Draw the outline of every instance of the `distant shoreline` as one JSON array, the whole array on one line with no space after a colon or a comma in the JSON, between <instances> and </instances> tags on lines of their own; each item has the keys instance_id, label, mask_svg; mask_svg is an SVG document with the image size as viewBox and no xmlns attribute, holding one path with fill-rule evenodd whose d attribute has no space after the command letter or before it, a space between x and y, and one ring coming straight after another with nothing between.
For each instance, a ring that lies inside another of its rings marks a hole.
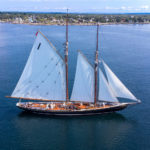
<instances>
[{"instance_id":1,"label":"distant shoreline","mask_svg":"<svg viewBox=\"0 0 150 150\"><path fill-rule=\"evenodd\" d=\"M53 23L49 24L41 23L17 23L4 21L0 21L0 23L16 24L25 25L32 25L39 26L37 25L50 26L54 25L61 26L65 26L64 22L63 24ZM149 22L147 23L99 23L99 25L137 25L142 24L140 25L145 24L150 24ZM69 25L78 26L93 26L98 24L96 23L69 23Z\"/></svg>"},{"instance_id":2,"label":"distant shoreline","mask_svg":"<svg viewBox=\"0 0 150 150\"><path fill-rule=\"evenodd\" d=\"M109 15L103 14L69 14L68 20L69 24L70 25L74 25L79 26L77 25L84 26L93 26L97 24L98 23L101 25L110 25L129 24L150 24L150 15L142 14L119 14L121 15L113 14L107 14ZM0 22L5 23L18 24L37 25L58 25L62 26L66 24L66 14L55 14L37 13L39 14L31 13L8 13L0 12Z\"/></svg>"}]
</instances>

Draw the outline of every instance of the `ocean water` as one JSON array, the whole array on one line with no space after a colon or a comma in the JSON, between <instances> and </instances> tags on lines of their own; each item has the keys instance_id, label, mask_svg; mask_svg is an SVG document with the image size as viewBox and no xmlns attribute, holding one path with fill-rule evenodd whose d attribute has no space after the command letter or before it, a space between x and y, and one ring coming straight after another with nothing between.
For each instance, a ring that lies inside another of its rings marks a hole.
<instances>
[{"instance_id":1,"label":"ocean water","mask_svg":"<svg viewBox=\"0 0 150 150\"><path fill-rule=\"evenodd\" d=\"M23 25L7 24L5 23L0 25L0 150L64 150L150 150L150 25L109 25L100 27L99 53L100 55L115 73L132 92L138 98L142 100L141 104L126 109L117 113L109 114L105 114L97 116L71 117L55 117L27 114L18 109L15 105L18 100L9 99L5 98L6 95L10 95L14 88L19 78L27 60L35 38L35 33L39 28L55 46L59 52L63 55L65 38L65 26L39 26ZM96 43L96 26L69 26L69 93L71 93L75 71L77 55L77 50L81 50L93 65Z\"/></svg>"}]
</instances>

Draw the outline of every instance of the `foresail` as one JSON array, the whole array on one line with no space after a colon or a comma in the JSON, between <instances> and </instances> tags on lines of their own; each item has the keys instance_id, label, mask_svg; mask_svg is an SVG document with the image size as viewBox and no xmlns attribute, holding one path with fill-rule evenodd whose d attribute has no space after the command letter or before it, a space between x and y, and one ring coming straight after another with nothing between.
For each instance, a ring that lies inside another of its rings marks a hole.
<instances>
[{"instance_id":1,"label":"foresail","mask_svg":"<svg viewBox=\"0 0 150 150\"><path fill-rule=\"evenodd\" d=\"M137 99L125 86L118 78L111 70L106 64L106 62L105 64L103 60L103 62L104 68L107 76L108 82L113 91L117 97L125 98L135 100L137 101Z\"/></svg>"},{"instance_id":2,"label":"foresail","mask_svg":"<svg viewBox=\"0 0 150 150\"><path fill-rule=\"evenodd\" d=\"M65 81L66 83L65 76L65 65L64 61L52 45L44 36L41 32L40 33L39 31L34 44L27 62L23 72L15 89L12 94L13 97L34 98L37 99L60 100L66 100L66 86Z\"/></svg>"},{"instance_id":3,"label":"foresail","mask_svg":"<svg viewBox=\"0 0 150 150\"><path fill-rule=\"evenodd\" d=\"M108 83L102 71L101 70L100 68L99 70L99 89L98 96L98 100L103 101L114 102L118 102L117 98L116 98L108 84Z\"/></svg>"},{"instance_id":4,"label":"foresail","mask_svg":"<svg viewBox=\"0 0 150 150\"><path fill-rule=\"evenodd\" d=\"M90 102L94 102L94 71L93 67L89 63L83 54L82 55L80 51L78 54L77 65L76 71L74 84L72 92L71 99L73 101L77 101Z\"/></svg>"}]
</instances>

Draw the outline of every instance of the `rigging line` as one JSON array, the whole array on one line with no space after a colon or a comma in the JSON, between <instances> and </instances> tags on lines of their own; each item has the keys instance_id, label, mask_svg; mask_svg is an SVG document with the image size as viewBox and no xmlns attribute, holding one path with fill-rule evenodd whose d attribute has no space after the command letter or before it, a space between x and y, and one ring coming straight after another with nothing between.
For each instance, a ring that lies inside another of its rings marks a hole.
<instances>
[{"instance_id":1,"label":"rigging line","mask_svg":"<svg viewBox=\"0 0 150 150\"><path fill-rule=\"evenodd\" d=\"M52 40L51 39L52 43L58 43L63 47L65 42L62 42L56 39ZM58 48L59 47L55 46L57 49L58 51ZM55 44L53 45L57 45L59 44Z\"/></svg>"},{"instance_id":2,"label":"rigging line","mask_svg":"<svg viewBox=\"0 0 150 150\"><path fill-rule=\"evenodd\" d=\"M51 43L50 46L52 45L51 44L53 45L52 47L54 47L58 52L58 47L56 45L58 44L52 44L53 43L59 43L60 45L64 45L62 44L65 43L64 41L62 42L54 38L49 38L51 39L47 41L51 41L49 42ZM46 36L46 38L47 38L47 37Z\"/></svg>"},{"instance_id":3,"label":"rigging line","mask_svg":"<svg viewBox=\"0 0 150 150\"><path fill-rule=\"evenodd\" d=\"M56 48L48 39L41 31L38 31L47 41L50 45L51 48L58 54L60 58L64 61L63 57L60 55Z\"/></svg>"},{"instance_id":4,"label":"rigging line","mask_svg":"<svg viewBox=\"0 0 150 150\"><path fill-rule=\"evenodd\" d=\"M86 63L87 62L92 68L93 66L92 65L84 54L79 50L78 49L78 53L80 53L80 56L81 54L84 59Z\"/></svg>"},{"instance_id":5,"label":"rigging line","mask_svg":"<svg viewBox=\"0 0 150 150\"><path fill-rule=\"evenodd\" d=\"M101 33L102 37L101 35L101 40L100 44L103 45L103 43L105 43L107 40L107 37L104 31L104 29L103 31L101 27ZM101 46L101 51L104 51L104 47L105 46ZM105 42L103 42L102 41L103 39ZM102 54L102 53L101 52L101 54Z\"/></svg>"}]
</instances>

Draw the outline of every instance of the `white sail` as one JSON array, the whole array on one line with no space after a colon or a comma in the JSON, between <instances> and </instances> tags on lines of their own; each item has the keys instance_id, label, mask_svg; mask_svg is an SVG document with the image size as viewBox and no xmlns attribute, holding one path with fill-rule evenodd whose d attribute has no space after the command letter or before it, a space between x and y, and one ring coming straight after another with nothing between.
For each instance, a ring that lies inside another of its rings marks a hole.
<instances>
[{"instance_id":1,"label":"white sail","mask_svg":"<svg viewBox=\"0 0 150 150\"><path fill-rule=\"evenodd\" d=\"M110 86L117 97L127 98L128 99L137 100L137 99L125 86L117 77L106 64L106 62L105 64L103 60L103 63L107 77L109 85Z\"/></svg>"},{"instance_id":2,"label":"white sail","mask_svg":"<svg viewBox=\"0 0 150 150\"><path fill-rule=\"evenodd\" d=\"M44 36L41 32L38 32L36 39L29 57L23 72L15 89L12 94L13 97L18 97L29 98L38 99L59 100L66 100L66 92L65 67L65 63L64 61L58 53L53 46Z\"/></svg>"},{"instance_id":3,"label":"white sail","mask_svg":"<svg viewBox=\"0 0 150 150\"><path fill-rule=\"evenodd\" d=\"M99 70L99 89L98 96L98 100L103 101L114 102L118 102L117 98L116 98L108 84L108 83L102 71L101 70L100 68Z\"/></svg>"},{"instance_id":4,"label":"white sail","mask_svg":"<svg viewBox=\"0 0 150 150\"><path fill-rule=\"evenodd\" d=\"M72 92L71 99L73 101L77 101L90 102L94 102L94 71L93 67L89 63L83 54L82 55L80 51L78 54L77 66L76 71L74 84Z\"/></svg>"}]
</instances>

